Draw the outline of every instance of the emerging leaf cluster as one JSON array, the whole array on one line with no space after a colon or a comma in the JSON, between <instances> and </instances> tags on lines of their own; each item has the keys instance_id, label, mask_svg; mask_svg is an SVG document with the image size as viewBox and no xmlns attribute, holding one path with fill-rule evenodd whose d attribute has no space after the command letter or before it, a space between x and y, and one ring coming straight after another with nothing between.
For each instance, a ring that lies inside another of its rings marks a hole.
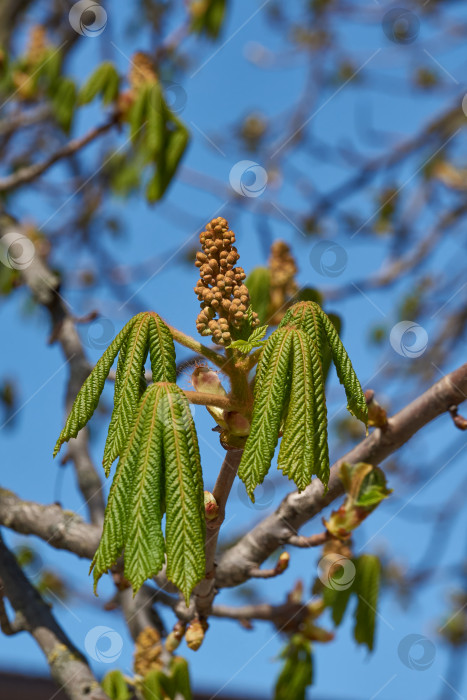
<instances>
[{"instance_id":1,"label":"emerging leaf cluster","mask_svg":"<svg viewBox=\"0 0 467 700\"><path fill-rule=\"evenodd\" d=\"M349 358L334 326L316 302L299 302L288 311L278 328L265 343L257 369L251 428L239 468L239 476L243 481L252 500L254 490L264 479L269 469L280 435L282 439L278 459L278 467L302 490L310 483L313 475L318 476L326 487L329 477L329 460L327 438L327 415L324 386L325 380L324 366L329 352L335 365L339 379L346 391L349 411L367 425L367 407L364 395Z\"/></svg>"},{"instance_id":2,"label":"emerging leaf cluster","mask_svg":"<svg viewBox=\"0 0 467 700\"><path fill-rule=\"evenodd\" d=\"M180 589L188 600L191 590L204 575L204 530L203 485L197 438L188 402L184 394L176 385L175 351L172 336L167 326L154 312L143 312L134 317L116 337L96 365L79 392L55 448L55 456L63 443L76 436L90 419L96 408L111 366L118 354L113 410L104 451L103 465L107 476L116 457L120 457L107 504L102 538L92 564L96 585L100 576L114 564L124 549L125 575L137 591L144 581L160 570L167 552L167 575ZM147 387L145 377L145 364L149 354L154 385ZM166 511L166 543L160 524Z\"/></svg>"}]
</instances>

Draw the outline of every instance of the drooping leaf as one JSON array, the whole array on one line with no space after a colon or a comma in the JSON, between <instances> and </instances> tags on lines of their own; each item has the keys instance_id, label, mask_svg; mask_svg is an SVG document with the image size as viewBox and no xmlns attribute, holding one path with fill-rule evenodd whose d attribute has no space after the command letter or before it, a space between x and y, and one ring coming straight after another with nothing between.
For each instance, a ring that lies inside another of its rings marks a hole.
<instances>
[{"instance_id":1,"label":"drooping leaf","mask_svg":"<svg viewBox=\"0 0 467 700\"><path fill-rule=\"evenodd\" d=\"M103 532L90 569L94 574L94 589L96 589L99 578L115 563L122 552L127 536L130 520L133 516L130 510L133 498L134 476L138 469L142 441L150 438L144 430L146 423L146 415L154 410L156 398L158 394L157 388L154 384L144 394L139 405L130 434L124 452L119 461L110 491L105 512ZM154 465L155 470L161 465Z\"/></svg>"},{"instance_id":2,"label":"drooping leaf","mask_svg":"<svg viewBox=\"0 0 467 700\"><path fill-rule=\"evenodd\" d=\"M176 373L175 350L172 334L167 326L157 314L149 313L149 356L150 358L153 382L166 382L175 383L176 379Z\"/></svg>"},{"instance_id":3,"label":"drooping leaf","mask_svg":"<svg viewBox=\"0 0 467 700\"><path fill-rule=\"evenodd\" d=\"M201 34L205 34L211 38L216 39L221 29L224 19L225 14L226 0L208 0L200 5L193 4L192 15L192 20L191 31Z\"/></svg>"},{"instance_id":4,"label":"drooping leaf","mask_svg":"<svg viewBox=\"0 0 467 700\"><path fill-rule=\"evenodd\" d=\"M331 608L332 619L336 627L340 625L342 621L348 605L353 589L353 584L350 586L344 587L340 589L338 588L333 588L326 586L323 589L323 595L324 601L327 607Z\"/></svg>"},{"instance_id":5,"label":"drooping leaf","mask_svg":"<svg viewBox=\"0 0 467 700\"><path fill-rule=\"evenodd\" d=\"M98 66L98 67L81 88L78 94L78 103L82 105L89 103L98 96L102 97L104 104L109 104L117 98L118 94L120 78L114 66L111 62L105 61Z\"/></svg>"},{"instance_id":6,"label":"drooping leaf","mask_svg":"<svg viewBox=\"0 0 467 700\"><path fill-rule=\"evenodd\" d=\"M178 656L174 657L170 666L172 675L174 680L174 684L176 693L180 694L183 700L192 700L191 686L190 681L188 665L187 661L183 657Z\"/></svg>"},{"instance_id":7,"label":"drooping leaf","mask_svg":"<svg viewBox=\"0 0 467 700\"><path fill-rule=\"evenodd\" d=\"M165 545L161 525L164 496L163 426L160 420L158 399L162 390L159 385L154 385L148 410L141 416L142 424L140 439L140 446L136 463L133 466L133 488L130 506L131 517L126 537L124 557L125 565L125 576L132 584L134 591L138 590L145 580L159 572L164 562Z\"/></svg>"},{"instance_id":8,"label":"drooping leaf","mask_svg":"<svg viewBox=\"0 0 467 700\"><path fill-rule=\"evenodd\" d=\"M52 106L54 111L54 115L58 123L67 134L70 130L75 108L77 95L76 88L74 81L69 78L62 78L59 82L55 91L52 97Z\"/></svg>"},{"instance_id":9,"label":"drooping leaf","mask_svg":"<svg viewBox=\"0 0 467 700\"><path fill-rule=\"evenodd\" d=\"M361 555L356 561L356 571L355 586L358 597L358 602L355 614L355 618L354 637L357 643L366 645L371 652L373 650L378 599L381 567L378 557L371 555Z\"/></svg>"},{"instance_id":10,"label":"drooping leaf","mask_svg":"<svg viewBox=\"0 0 467 700\"><path fill-rule=\"evenodd\" d=\"M327 416L321 363L316 346L303 330L297 329L290 330L293 340L293 353L290 398L277 465L289 479L293 479L299 491L303 490L311 481L313 475L317 475L326 485L329 477L329 461L327 441Z\"/></svg>"},{"instance_id":11,"label":"drooping leaf","mask_svg":"<svg viewBox=\"0 0 467 700\"><path fill-rule=\"evenodd\" d=\"M142 313L137 316L125 342L124 354L119 357L114 396L114 407L104 449L103 464L106 475L109 474L112 463L121 453L126 441L133 418L138 405L140 394L141 371L145 363L148 351L149 314Z\"/></svg>"},{"instance_id":12,"label":"drooping leaf","mask_svg":"<svg viewBox=\"0 0 467 700\"><path fill-rule=\"evenodd\" d=\"M280 656L284 659L283 667L276 682L274 696L274 700L305 700L307 688L313 683L313 662L310 643L297 633L290 640L282 651Z\"/></svg>"},{"instance_id":13,"label":"drooping leaf","mask_svg":"<svg viewBox=\"0 0 467 700\"><path fill-rule=\"evenodd\" d=\"M279 437L279 429L282 417L283 407L290 386L289 369L292 351L292 335L288 329L278 329L270 336L263 350L258 364L255 387L255 395L250 433L247 440L239 467L238 475L245 484L249 496L254 501L253 493L256 487L262 483L269 469Z\"/></svg>"},{"instance_id":14,"label":"drooping leaf","mask_svg":"<svg viewBox=\"0 0 467 700\"><path fill-rule=\"evenodd\" d=\"M205 555L204 551L205 535L204 490L196 431L188 402L183 392L174 384L165 384L160 403L160 415L163 425L164 458L165 462L166 534L167 566L167 576L182 592L188 605L190 595L193 588L205 576Z\"/></svg>"},{"instance_id":15,"label":"drooping leaf","mask_svg":"<svg viewBox=\"0 0 467 700\"><path fill-rule=\"evenodd\" d=\"M106 674L101 683L102 688L108 697L112 700L130 700L132 695L121 671L117 670L113 670Z\"/></svg>"},{"instance_id":16,"label":"drooping leaf","mask_svg":"<svg viewBox=\"0 0 467 700\"><path fill-rule=\"evenodd\" d=\"M92 416L97 406L111 367L126 337L135 323L136 317L129 321L112 342L98 362L84 383L75 400L72 409L56 444L53 455L55 457L63 443L77 436L78 432L85 426Z\"/></svg>"},{"instance_id":17,"label":"drooping leaf","mask_svg":"<svg viewBox=\"0 0 467 700\"><path fill-rule=\"evenodd\" d=\"M323 311L321 317L325 334L331 350L334 363L340 383L344 386L348 403L348 410L366 425L368 422L368 410L364 394L347 353L333 324Z\"/></svg>"}]
</instances>

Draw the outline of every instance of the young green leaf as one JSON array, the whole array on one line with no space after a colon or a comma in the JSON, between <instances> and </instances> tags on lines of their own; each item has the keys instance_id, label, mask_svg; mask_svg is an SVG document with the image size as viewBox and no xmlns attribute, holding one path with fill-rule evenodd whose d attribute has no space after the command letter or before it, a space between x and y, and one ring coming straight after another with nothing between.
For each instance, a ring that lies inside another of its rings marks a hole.
<instances>
[{"instance_id":1,"label":"young green leaf","mask_svg":"<svg viewBox=\"0 0 467 700\"><path fill-rule=\"evenodd\" d=\"M192 697L190 681L188 665L187 661L183 657L177 656L173 658L173 659L170 665L171 673L174 680L175 691L185 700L192 700Z\"/></svg>"},{"instance_id":2,"label":"young green leaf","mask_svg":"<svg viewBox=\"0 0 467 700\"><path fill-rule=\"evenodd\" d=\"M122 673L118 670L113 670L106 674L101 683L102 688L108 697L112 700L130 700L132 694L129 689Z\"/></svg>"},{"instance_id":3,"label":"young green leaf","mask_svg":"<svg viewBox=\"0 0 467 700\"><path fill-rule=\"evenodd\" d=\"M284 659L284 664L276 683L274 696L274 700L305 700L307 688L313 683L313 662L310 643L297 633L290 640L282 651L280 656Z\"/></svg>"},{"instance_id":4,"label":"young green leaf","mask_svg":"<svg viewBox=\"0 0 467 700\"><path fill-rule=\"evenodd\" d=\"M289 329L293 339L293 354L290 397L278 459L278 466L289 479L293 479L299 491L303 490L312 480L312 476L317 475L325 485L329 478L329 461L327 441L327 415L324 391L324 382L321 363L316 346L309 338L305 332L299 329Z\"/></svg>"},{"instance_id":5,"label":"young green leaf","mask_svg":"<svg viewBox=\"0 0 467 700\"><path fill-rule=\"evenodd\" d=\"M373 650L378 599L381 566L378 557L371 555L361 555L356 561L356 571L355 586L358 597L358 602L355 614L354 638L358 644L365 644L371 652Z\"/></svg>"},{"instance_id":6,"label":"young green leaf","mask_svg":"<svg viewBox=\"0 0 467 700\"><path fill-rule=\"evenodd\" d=\"M258 365L255 387L255 396L250 434L246 443L240 464L238 474L244 483L250 498L254 501L253 493L256 487L262 483L269 469L279 437L279 430L284 404L289 390L290 380L289 375L292 350L292 334L289 329L282 329L274 332L267 341L262 352Z\"/></svg>"},{"instance_id":7,"label":"young green leaf","mask_svg":"<svg viewBox=\"0 0 467 700\"><path fill-rule=\"evenodd\" d=\"M98 404L100 396L103 390L107 376L114 361L126 337L135 323L136 317L133 317L126 325L115 338L99 360L89 376L84 383L75 400L71 411L63 428L55 446L53 456L55 457L59 451L62 444L72 438L76 437L79 431L85 426L92 416Z\"/></svg>"},{"instance_id":8,"label":"young green leaf","mask_svg":"<svg viewBox=\"0 0 467 700\"><path fill-rule=\"evenodd\" d=\"M325 334L332 353L333 360L340 383L343 384L346 393L348 404L348 410L366 425L368 422L368 410L365 398L359 381L352 366L351 362L345 349L333 324L323 311L321 317Z\"/></svg>"},{"instance_id":9,"label":"young green leaf","mask_svg":"<svg viewBox=\"0 0 467 700\"><path fill-rule=\"evenodd\" d=\"M110 62L106 61L102 62L78 92L78 103L82 105L90 103L96 97L100 95L102 97L104 104L108 104L116 99L118 95L119 83L119 77L114 65Z\"/></svg>"},{"instance_id":10,"label":"young green leaf","mask_svg":"<svg viewBox=\"0 0 467 700\"><path fill-rule=\"evenodd\" d=\"M254 329L250 336L249 336L247 340L239 340L233 341L230 345L231 348L234 348L247 355L253 348L263 346L265 341L262 340L266 334L268 326L266 325Z\"/></svg>"},{"instance_id":11,"label":"young green leaf","mask_svg":"<svg viewBox=\"0 0 467 700\"><path fill-rule=\"evenodd\" d=\"M193 588L205 576L205 554L204 549L205 537L204 490L196 431L188 402L183 392L174 384L163 384L164 392L160 402L160 414L163 425L164 459L165 463L166 533L167 567L167 576L182 592L188 605L190 595Z\"/></svg>"},{"instance_id":12,"label":"young green leaf","mask_svg":"<svg viewBox=\"0 0 467 700\"><path fill-rule=\"evenodd\" d=\"M112 464L121 453L127 438L134 414L138 405L140 394L141 370L144 366L148 351L149 314L142 313L137 316L125 342L124 354L119 357L114 396L114 407L104 450L103 465L107 477Z\"/></svg>"}]
</instances>

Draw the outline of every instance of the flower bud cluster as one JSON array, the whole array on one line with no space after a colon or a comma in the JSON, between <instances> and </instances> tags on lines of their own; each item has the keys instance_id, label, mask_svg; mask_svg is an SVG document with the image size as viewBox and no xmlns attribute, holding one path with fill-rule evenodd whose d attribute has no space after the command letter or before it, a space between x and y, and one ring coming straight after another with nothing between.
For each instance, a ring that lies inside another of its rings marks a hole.
<instances>
[{"instance_id":1,"label":"flower bud cluster","mask_svg":"<svg viewBox=\"0 0 467 700\"><path fill-rule=\"evenodd\" d=\"M235 245L235 234L229 229L227 221L221 216L207 224L206 229L199 235L203 251L197 253L195 265L200 268L200 279L194 289L201 303L201 310L197 319L197 330L202 335L212 335L214 343L227 346L232 342L231 330L240 328L247 319L250 302L248 290L243 282L246 276L243 268L236 266L239 256ZM260 324L257 315L253 312L253 328Z\"/></svg>"}]
</instances>

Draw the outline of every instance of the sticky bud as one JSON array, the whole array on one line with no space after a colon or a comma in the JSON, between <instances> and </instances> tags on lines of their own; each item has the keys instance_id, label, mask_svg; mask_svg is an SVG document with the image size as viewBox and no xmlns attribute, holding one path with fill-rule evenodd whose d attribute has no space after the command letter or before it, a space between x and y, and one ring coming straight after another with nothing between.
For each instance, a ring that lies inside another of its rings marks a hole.
<instances>
[{"instance_id":1,"label":"sticky bud","mask_svg":"<svg viewBox=\"0 0 467 700\"><path fill-rule=\"evenodd\" d=\"M228 430L231 435L242 436L247 436L250 431L250 421L244 416L242 414L235 411L224 411L224 419L228 427Z\"/></svg>"},{"instance_id":2,"label":"sticky bud","mask_svg":"<svg viewBox=\"0 0 467 700\"><path fill-rule=\"evenodd\" d=\"M384 409L375 399L373 390L367 390L365 393L365 398L368 408L368 425L371 427L378 427L383 429L387 426L388 422L386 411Z\"/></svg>"},{"instance_id":3,"label":"sticky bud","mask_svg":"<svg viewBox=\"0 0 467 700\"><path fill-rule=\"evenodd\" d=\"M216 500L213 495L213 494L205 490L204 493L204 498L205 514L206 520L210 521L216 519L218 515L219 511L219 507Z\"/></svg>"},{"instance_id":4,"label":"sticky bud","mask_svg":"<svg viewBox=\"0 0 467 700\"><path fill-rule=\"evenodd\" d=\"M181 642L185 633L186 625L179 621L175 625L172 631L168 635L165 641L165 647L169 653L173 653L177 649Z\"/></svg>"},{"instance_id":5,"label":"sticky bud","mask_svg":"<svg viewBox=\"0 0 467 700\"><path fill-rule=\"evenodd\" d=\"M202 621L198 620L194 620L188 627L185 633L185 640L187 645L191 650L196 651L199 649L204 639L205 633L208 627L207 622Z\"/></svg>"},{"instance_id":6,"label":"sticky bud","mask_svg":"<svg viewBox=\"0 0 467 700\"><path fill-rule=\"evenodd\" d=\"M277 574L283 573L288 567L290 559L290 556L288 552L282 552L280 555L275 568Z\"/></svg>"},{"instance_id":7,"label":"sticky bud","mask_svg":"<svg viewBox=\"0 0 467 700\"><path fill-rule=\"evenodd\" d=\"M220 380L217 372L206 366L199 366L194 369L191 379L194 389L198 392L215 394L221 396L226 396L226 392Z\"/></svg>"}]
</instances>

